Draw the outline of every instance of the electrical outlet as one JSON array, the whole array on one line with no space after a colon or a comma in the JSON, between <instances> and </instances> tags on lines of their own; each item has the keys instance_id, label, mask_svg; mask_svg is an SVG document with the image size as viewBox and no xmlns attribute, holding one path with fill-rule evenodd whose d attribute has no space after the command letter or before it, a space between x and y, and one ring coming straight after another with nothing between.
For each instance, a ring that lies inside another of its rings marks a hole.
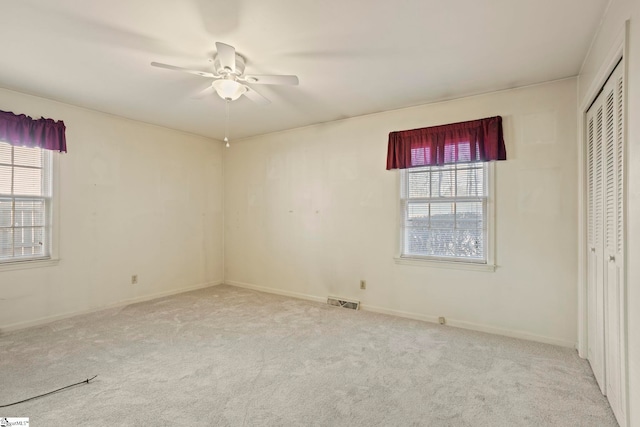
<instances>
[{"instance_id":1,"label":"electrical outlet","mask_svg":"<svg viewBox=\"0 0 640 427\"><path fill-rule=\"evenodd\" d=\"M132 275L131 278L131 284L138 284L138 276L136 275Z\"/></svg>"},{"instance_id":2,"label":"electrical outlet","mask_svg":"<svg viewBox=\"0 0 640 427\"><path fill-rule=\"evenodd\" d=\"M439 324L443 325L446 324L446 321L445 317L440 317L438 318Z\"/></svg>"},{"instance_id":3,"label":"electrical outlet","mask_svg":"<svg viewBox=\"0 0 640 427\"><path fill-rule=\"evenodd\" d=\"M364 280L360 280L360 289L364 290L365 288L366 290L366 281Z\"/></svg>"}]
</instances>

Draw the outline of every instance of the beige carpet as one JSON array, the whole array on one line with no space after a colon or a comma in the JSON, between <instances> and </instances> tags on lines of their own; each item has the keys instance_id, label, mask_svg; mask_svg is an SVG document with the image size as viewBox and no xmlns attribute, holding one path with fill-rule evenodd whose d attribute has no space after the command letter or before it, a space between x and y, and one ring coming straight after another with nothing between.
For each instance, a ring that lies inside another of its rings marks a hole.
<instances>
[{"instance_id":1,"label":"beige carpet","mask_svg":"<svg viewBox=\"0 0 640 427\"><path fill-rule=\"evenodd\" d=\"M227 286L219 286L116 309L106 310L0 336L0 406L99 374L93 382L33 401L0 410L0 416L29 416L32 426L116 426L307 425L330 426L346 425L505 426L612 426L616 424L605 398L601 395L587 363L569 349L366 312L360 312Z\"/></svg>"}]
</instances>

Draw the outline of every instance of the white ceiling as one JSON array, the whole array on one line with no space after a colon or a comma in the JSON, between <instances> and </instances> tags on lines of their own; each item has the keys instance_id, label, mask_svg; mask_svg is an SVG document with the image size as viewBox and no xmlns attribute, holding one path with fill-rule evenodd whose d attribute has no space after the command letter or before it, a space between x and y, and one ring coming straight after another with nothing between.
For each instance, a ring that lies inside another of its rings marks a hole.
<instances>
[{"instance_id":1,"label":"white ceiling","mask_svg":"<svg viewBox=\"0 0 640 427\"><path fill-rule=\"evenodd\" d=\"M232 45L246 58L248 74L294 74L300 77L300 86L253 86L273 103L262 107L243 97L231 104L231 139L244 137L360 115L563 78L577 74L609 0L279 0L275 1L253 0L0 0L0 86L150 123L221 139L224 132L224 102L214 94L200 100L192 98L211 82L207 78L151 67L152 61L208 71L216 40Z\"/></svg>"}]
</instances>

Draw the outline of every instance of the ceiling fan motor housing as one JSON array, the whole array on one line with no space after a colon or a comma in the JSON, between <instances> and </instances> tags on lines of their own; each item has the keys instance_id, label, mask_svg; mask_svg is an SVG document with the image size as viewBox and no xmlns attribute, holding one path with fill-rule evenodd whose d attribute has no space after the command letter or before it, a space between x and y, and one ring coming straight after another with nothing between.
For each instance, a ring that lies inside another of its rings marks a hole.
<instances>
[{"instance_id":1,"label":"ceiling fan motor housing","mask_svg":"<svg viewBox=\"0 0 640 427\"><path fill-rule=\"evenodd\" d=\"M235 70L231 70L227 69L221 65L219 58L217 54L214 58L214 67L217 74L224 76L230 74L234 74L237 76L242 76L244 72L245 68L245 61L243 57L236 53L235 56Z\"/></svg>"}]
</instances>

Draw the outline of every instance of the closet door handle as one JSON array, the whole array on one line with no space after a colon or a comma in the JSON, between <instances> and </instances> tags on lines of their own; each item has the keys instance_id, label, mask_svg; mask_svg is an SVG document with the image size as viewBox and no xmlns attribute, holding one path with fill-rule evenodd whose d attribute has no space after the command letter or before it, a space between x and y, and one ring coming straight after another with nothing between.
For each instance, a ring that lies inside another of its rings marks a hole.
<instances>
[{"instance_id":1,"label":"closet door handle","mask_svg":"<svg viewBox=\"0 0 640 427\"><path fill-rule=\"evenodd\" d=\"M613 255L609 255L609 262L614 262L615 260L615 256Z\"/></svg>"},{"instance_id":2,"label":"closet door handle","mask_svg":"<svg viewBox=\"0 0 640 427\"><path fill-rule=\"evenodd\" d=\"M595 252L595 247L592 247L590 248L591 252Z\"/></svg>"}]
</instances>

